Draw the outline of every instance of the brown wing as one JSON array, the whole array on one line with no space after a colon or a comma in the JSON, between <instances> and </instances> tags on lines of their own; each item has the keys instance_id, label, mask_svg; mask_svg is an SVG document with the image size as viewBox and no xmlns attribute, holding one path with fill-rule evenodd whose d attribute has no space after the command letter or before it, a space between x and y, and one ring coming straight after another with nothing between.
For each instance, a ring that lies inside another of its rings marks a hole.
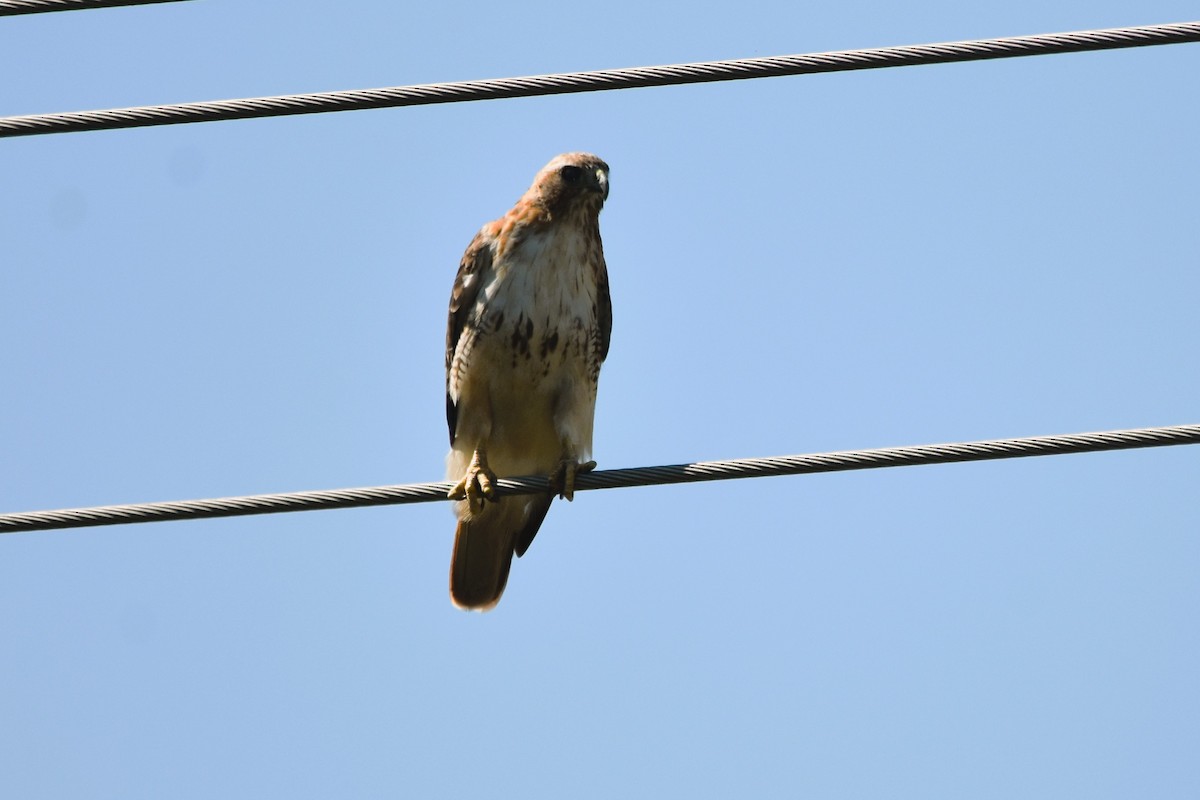
<instances>
[{"instance_id":1,"label":"brown wing","mask_svg":"<svg viewBox=\"0 0 1200 800\"><path fill-rule=\"evenodd\" d=\"M518 531L514 541L514 550L517 557L522 557L528 549L537 533L554 499L553 494L531 496L527 503L528 515L526 522L522 529Z\"/></svg>"},{"instance_id":2,"label":"brown wing","mask_svg":"<svg viewBox=\"0 0 1200 800\"><path fill-rule=\"evenodd\" d=\"M606 358L609 351L612 323L612 308L608 276L605 262L601 254L598 266L596 278L597 288L596 315L600 329L600 361L603 362Z\"/></svg>"},{"instance_id":3,"label":"brown wing","mask_svg":"<svg viewBox=\"0 0 1200 800\"><path fill-rule=\"evenodd\" d=\"M480 286L491 269L492 253L489 243L490 239L485 228L478 233L468 247L461 261L452 290L449 307L445 357L447 374L446 407L450 444L454 443L457 424L457 408L450 394L450 371L458 344L468 323L477 298Z\"/></svg>"}]
</instances>

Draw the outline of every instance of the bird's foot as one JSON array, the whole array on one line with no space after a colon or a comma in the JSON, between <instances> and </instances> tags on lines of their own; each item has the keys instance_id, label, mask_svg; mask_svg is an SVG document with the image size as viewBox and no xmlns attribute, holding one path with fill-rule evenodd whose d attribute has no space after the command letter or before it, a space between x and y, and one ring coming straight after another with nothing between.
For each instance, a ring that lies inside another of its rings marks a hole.
<instances>
[{"instance_id":1,"label":"bird's foot","mask_svg":"<svg viewBox=\"0 0 1200 800\"><path fill-rule=\"evenodd\" d=\"M549 477L550 487L554 493L568 501L573 501L577 474L585 473L595 469L597 465L595 461L577 462L572 456L567 456L560 461L554 471Z\"/></svg>"},{"instance_id":2,"label":"bird's foot","mask_svg":"<svg viewBox=\"0 0 1200 800\"><path fill-rule=\"evenodd\" d=\"M448 498L454 500L467 500L471 511L475 513L481 510L486 500L494 499L497 476L488 466L484 450L477 449L462 479L452 487L448 493Z\"/></svg>"}]
</instances>

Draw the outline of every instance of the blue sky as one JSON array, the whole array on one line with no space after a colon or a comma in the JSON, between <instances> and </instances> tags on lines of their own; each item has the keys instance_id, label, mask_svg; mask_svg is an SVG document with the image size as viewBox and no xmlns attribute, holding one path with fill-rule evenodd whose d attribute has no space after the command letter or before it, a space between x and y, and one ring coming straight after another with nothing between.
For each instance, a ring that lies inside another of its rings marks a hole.
<instances>
[{"instance_id":1,"label":"blue sky","mask_svg":"<svg viewBox=\"0 0 1200 800\"><path fill-rule=\"evenodd\" d=\"M597 94L11 139L0 144L0 395L0 512L440 480L445 446L442 367L446 302L459 257L478 226L504 212L556 152L589 149L611 163L612 193L601 220L614 300L614 343L600 383L595 454L602 468L1187 423L1198 419L1197 74L1200 44ZM0 536L0 795L25 798L458 797L1196 797L1200 790L1198 449L1182 448L585 493L555 507L493 614L453 610L445 591L454 519L443 504ZM1196 5L1182 2L604 4L603 8L543 2L485 12L471 5L208 1L0 20L0 114L23 114L805 52L1192 20Z\"/></svg>"}]
</instances>

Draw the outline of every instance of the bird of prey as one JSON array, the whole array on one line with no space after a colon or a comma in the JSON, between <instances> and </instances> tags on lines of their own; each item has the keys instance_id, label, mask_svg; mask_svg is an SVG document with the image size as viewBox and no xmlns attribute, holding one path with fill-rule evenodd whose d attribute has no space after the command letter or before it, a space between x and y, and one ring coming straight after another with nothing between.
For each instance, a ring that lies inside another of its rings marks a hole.
<instances>
[{"instance_id":1,"label":"bird of prey","mask_svg":"<svg viewBox=\"0 0 1200 800\"><path fill-rule=\"evenodd\" d=\"M557 156L539 171L531 187L504 216L483 226L464 253L450 299L446 357L446 406L451 446L447 459L447 479L456 483L450 492L458 519L450 573L450 595L455 606L485 611L495 606L505 588L513 554L525 554L556 495L572 501L577 474L595 467L591 458L593 422L599 372L610 346L611 300L597 217L609 192L609 165L590 153L569 153ZM495 497L497 477L547 474L553 494Z\"/></svg>"}]
</instances>

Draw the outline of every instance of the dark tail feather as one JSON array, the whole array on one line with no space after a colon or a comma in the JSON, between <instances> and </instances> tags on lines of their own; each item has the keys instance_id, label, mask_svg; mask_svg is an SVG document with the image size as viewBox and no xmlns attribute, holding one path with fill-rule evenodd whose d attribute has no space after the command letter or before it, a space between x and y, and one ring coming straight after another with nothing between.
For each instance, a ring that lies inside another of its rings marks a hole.
<instances>
[{"instance_id":1,"label":"dark tail feather","mask_svg":"<svg viewBox=\"0 0 1200 800\"><path fill-rule=\"evenodd\" d=\"M494 530L487 519L476 519L459 522L457 526L450 575L450 592L453 603L458 607L471 610L489 610L499 601L506 584L513 555L513 531Z\"/></svg>"},{"instance_id":2,"label":"dark tail feather","mask_svg":"<svg viewBox=\"0 0 1200 800\"><path fill-rule=\"evenodd\" d=\"M485 611L494 607L499 601L505 587L514 553L521 556L532 541L549 507L552 496L540 497L510 497L487 503L480 513L458 521L450 572L450 592L453 603L463 609Z\"/></svg>"}]
</instances>

